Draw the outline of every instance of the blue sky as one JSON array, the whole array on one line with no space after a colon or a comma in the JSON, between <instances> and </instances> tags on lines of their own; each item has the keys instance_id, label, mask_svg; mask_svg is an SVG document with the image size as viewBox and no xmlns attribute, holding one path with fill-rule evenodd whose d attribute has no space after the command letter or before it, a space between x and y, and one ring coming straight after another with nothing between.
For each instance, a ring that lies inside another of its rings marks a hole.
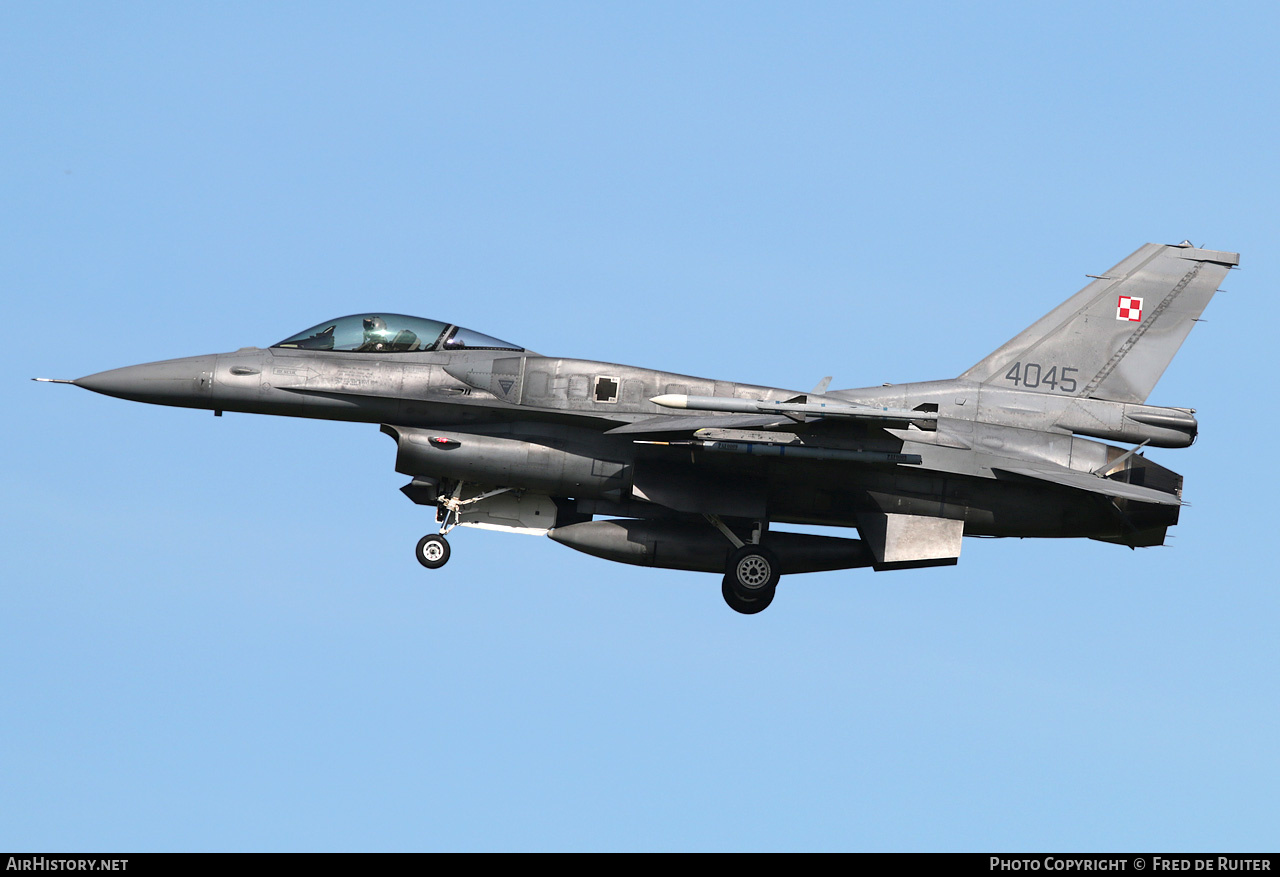
<instances>
[{"instance_id":1,"label":"blue sky","mask_svg":"<svg viewBox=\"0 0 1280 877\"><path fill-rule=\"evenodd\" d=\"M1280 821L1280 605L1274 568L1277 177L1277 14L1270 4L378 4L5 3L0 9L0 278L12 338L4 347L0 678L0 848L70 850L1261 850L1276 848ZM611 565L536 538L458 530L449 567L427 574L411 555L432 517L400 496L392 445L375 427L156 408L28 381L31 376L74 377L137 362L268 345L328 317L374 308L453 321L541 351L805 390L830 373L837 388L955 376L1147 240L1241 251L1242 260L1150 400L1198 408L1203 433L1193 449L1150 453L1185 476L1187 507L1169 548L1134 551L1093 542L967 540L957 568L896 573L836 572L786 579L768 613L743 618L722 605L717 576Z\"/></svg>"}]
</instances>

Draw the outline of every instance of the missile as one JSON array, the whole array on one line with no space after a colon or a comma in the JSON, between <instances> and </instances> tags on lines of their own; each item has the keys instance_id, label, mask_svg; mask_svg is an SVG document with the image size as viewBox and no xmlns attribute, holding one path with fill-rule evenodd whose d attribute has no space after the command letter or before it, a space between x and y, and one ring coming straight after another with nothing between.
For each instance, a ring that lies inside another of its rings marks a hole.
<instances>
[{"instance_id":1,"label":"missile","mask_svg":"<svg viewBox=\"0 0 1280 877\"><path fill-rule=\"evenodd\" d=\"M792 444L780 444L753 442L702 441L693 443L699 448L712 452L820 460L834 460L870 463L884 463L918 465L922 463L921 455L876 451L869 451L807 446Z\"/></svg>"},{"instance_id":2,"label":"missile","mask_svg":"<svg viewBox=\"0 0 1280 877\"><path fill-rule=\"evenodd\" d=\"M665 408L751 414L769 414L776 413L796 419L811 415L881 421L899 421L916 422L937 421L937 412L930 412L884 407L879 408L822 402L772 401L713 396L705 396L678 394L665 394L653 397L648 401Z\"/></svg>"},{"instance_id":3,"label":"missile","mask_svg":"<svg viewBox=\"0 0 1280 877\"><path fill-rule=\"evenodd\" d=\"M712 441L700 440L667 441L637 440L635 444L690 447L715 453L731 453L765 457L820 460L828 461L833 460L867 463L881 463L917 465L922 463L922 455L877 451L869 451L823 447L811 447L793 443Z\"/></svg>"}]
</instances>

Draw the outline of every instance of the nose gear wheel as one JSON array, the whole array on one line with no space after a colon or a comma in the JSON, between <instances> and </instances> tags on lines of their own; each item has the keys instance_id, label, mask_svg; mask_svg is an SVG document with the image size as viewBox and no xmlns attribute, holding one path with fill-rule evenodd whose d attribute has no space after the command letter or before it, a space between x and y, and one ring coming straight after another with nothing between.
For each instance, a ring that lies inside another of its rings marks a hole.
<instances>
[{"instance_id":1,"label":"nose gear wheel","mask_svg":"<svg viewBox=\"0 0 1280 877\"><path fill-rule=\"evenodd\" d=\"M437 569L445 565L449 559L451 551L448 541L442 535L434 534L428 534L418 541L416 555L420 564L428 569Z\"/></svg>"}]
</instances>

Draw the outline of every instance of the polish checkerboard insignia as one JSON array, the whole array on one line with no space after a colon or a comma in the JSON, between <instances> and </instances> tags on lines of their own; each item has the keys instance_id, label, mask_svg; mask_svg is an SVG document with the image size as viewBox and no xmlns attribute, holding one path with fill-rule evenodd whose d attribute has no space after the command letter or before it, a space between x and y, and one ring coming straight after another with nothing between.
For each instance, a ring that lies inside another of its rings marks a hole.
<instances>
[{"instance_id":1,"label":"polish checkerboard insignia","mask_svg":"<svg viewBox=\"0 0 1280 877\"><path fill-rule=\"evenodd\" d=\"M1142 320L1142 315L1143 299L1139 297L1119 296L1117 310L1116 320L1139 322Z\"/></svg>"}]
</instances>

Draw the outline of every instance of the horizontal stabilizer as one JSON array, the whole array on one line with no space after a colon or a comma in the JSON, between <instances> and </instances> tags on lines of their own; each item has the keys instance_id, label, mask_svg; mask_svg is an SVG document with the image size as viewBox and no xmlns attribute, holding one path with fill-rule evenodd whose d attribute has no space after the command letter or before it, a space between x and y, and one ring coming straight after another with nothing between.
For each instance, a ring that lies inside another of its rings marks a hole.
<instances>
[{"instance_id":1,"label":"horizontal stabilizer","mask_svg":"<svg viewBox=\"0 0 1280 877\"><path fill-rule=\"evenodd\" d=\"M1058 467L999 466L993 468L992 472L1001 472L1098 494L1152 504L1181 506L1183 502L1176 495L1149 488L1116 481L1091 474Z\"/></svg>"}]
</instances>

